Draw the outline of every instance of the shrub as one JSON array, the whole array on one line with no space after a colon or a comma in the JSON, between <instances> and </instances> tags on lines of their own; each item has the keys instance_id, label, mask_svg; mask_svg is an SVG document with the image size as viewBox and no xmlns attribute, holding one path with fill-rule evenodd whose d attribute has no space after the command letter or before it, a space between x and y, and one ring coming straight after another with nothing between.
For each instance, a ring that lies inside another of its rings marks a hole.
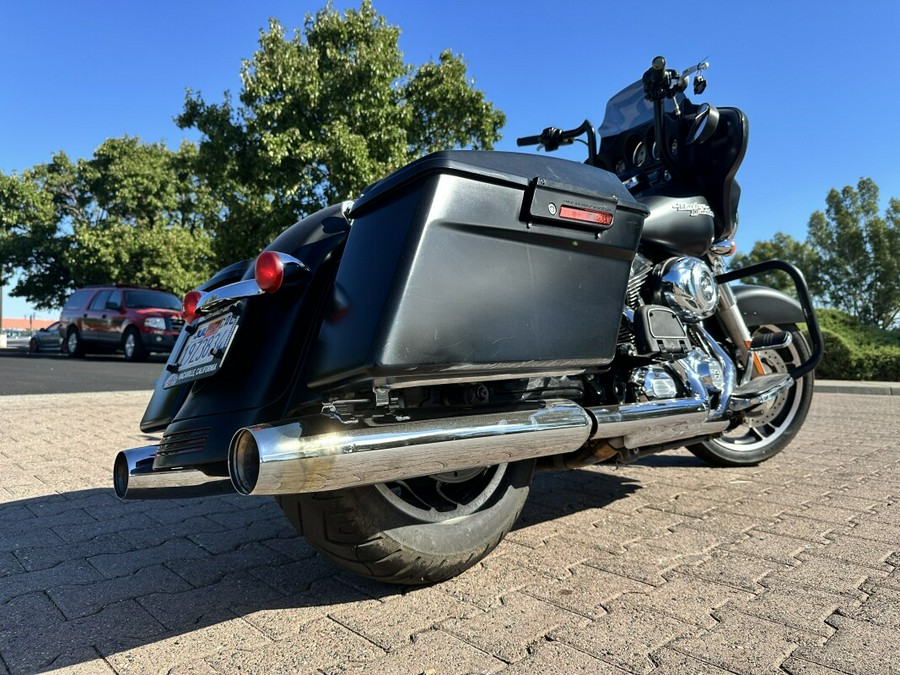
<instances>
[{"instance_id":1,"label":"shrub","mask_svg":"<svg viewBox=\"0 0 900 675\"><path fill-rule=\"evenodd\" d=\"M847 315L832 309L825 309L817 312L825 341L825 356L816 371L816 377L824 379L900 381L900 332L882 330L875 327L863 325Z\"/></svg>"}]
</instances>

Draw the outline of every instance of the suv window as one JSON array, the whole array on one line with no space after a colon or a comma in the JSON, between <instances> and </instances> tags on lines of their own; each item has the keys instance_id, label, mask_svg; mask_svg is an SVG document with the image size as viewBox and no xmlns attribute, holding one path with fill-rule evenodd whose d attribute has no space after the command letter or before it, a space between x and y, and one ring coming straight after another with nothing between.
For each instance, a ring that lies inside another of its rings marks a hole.
<instances>
[{"instance_id":1,"label":"suv window","mask_svg":"<svg viewBox=\"0 0 900 675\"><path fill-rule=\"evenodd\" d=\"M73 311L82 308L89 298L93 291L90 288L77 291L70 296L66 302L63 309L65 311Z\"/></svg>"},{"instance_id":2,"label":"suv window","mask_svg":"<svg viewBox=\"0 0 900 675\"><path fill-rule=\"evenodd\" d=\"M181 300L173 294L160 291L144 290L128 290L124 292L126 308L135 309L162 309L181 310L182 306Z\"/></svg>"},{"instance_id":3,"label":"suv window","mask_svg":"<svg viewBox=\"0 0 900 675\"><path fill-rule=\"evenodd\" d=\"M110 295L110 291L100 291L95 297L89 306L89 310L97 311L106 310L106 302Z\"/></svg>"}]
</instances>

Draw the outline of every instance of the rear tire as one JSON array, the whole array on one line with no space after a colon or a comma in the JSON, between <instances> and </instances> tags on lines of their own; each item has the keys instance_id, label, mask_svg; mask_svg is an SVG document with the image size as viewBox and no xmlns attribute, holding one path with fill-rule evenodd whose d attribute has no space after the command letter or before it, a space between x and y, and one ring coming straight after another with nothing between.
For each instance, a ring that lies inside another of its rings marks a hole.
<instances>
[{"instance_id":1,"label":"rear tire","mask_svg":"<svg viewBox=\"0 0 900 675\"><path fill-rule=\"evenodd\" d=\"M29 352L35 354L33 353L38 353L41 351L39 341L35 338L31 338L29 342Z\"/></svg>"},{"instance_id":2,"label":"rear tire","mask_svg":"<svg viewBox=\"0 0 900 675\"><path fill-rule=\"evenodd\" d=\"M84 349L84 345L79 333L78 329L73 327L68 331L65 344L67 355L71 358L78 358L83 357L85 353Z\"/></svg>"},{"instance_id":3,"label":"rear tire","mask_svg":"<svg viewBox=\"0 0 900 675\"><path fill-rule=\"evenodd\" d=\"M452 578L477 563L495 548L516 522L526 500L534 469L534 459L519 462L370 486L328 492L277 497L277 501L287 517L314 547L339 566L356 574L382 582L410 585L430 584Z\"/></svg>"},{"instance_id":4,"label":"rear tire","mask_svg":"<svg viewBox=\"0 0 900 675\"><path fill-rule=\"evenodd\" d=\"M793 439L802 427L810 407L813 394L814 373L810 372L795 382L791 388L777 397L769 410L759 417L745 419L737 426L728 430L719 438L688 446L689 450L698 457L716 466L728 467L756 465L771 458L783 450ZM785 372L807 360L811 354L805 338L795 324L782 326L761 326L756 332L775 332L783 330L792 332L792 343L783 349L758 352L766 372Z\"/></svg>"}]
</instances>

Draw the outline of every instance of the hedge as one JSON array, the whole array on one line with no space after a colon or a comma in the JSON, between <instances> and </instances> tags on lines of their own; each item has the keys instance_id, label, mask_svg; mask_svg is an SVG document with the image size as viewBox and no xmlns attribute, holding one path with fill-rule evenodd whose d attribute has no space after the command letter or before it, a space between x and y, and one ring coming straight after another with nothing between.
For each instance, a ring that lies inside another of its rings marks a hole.
<instances>
[{"instance_id":1,"label":"hedge","mask_svg":"<svg viewBox=\"0 0 900 675\"><path fill-rule=\"evenodd\" d=\"M832 309L826 309L817 311L825 341L825 356L816 371L816 377L823 379L891 381L900 381L900 331L887 331L860 324L849 316Z\"/></svg>"}]
</instances>

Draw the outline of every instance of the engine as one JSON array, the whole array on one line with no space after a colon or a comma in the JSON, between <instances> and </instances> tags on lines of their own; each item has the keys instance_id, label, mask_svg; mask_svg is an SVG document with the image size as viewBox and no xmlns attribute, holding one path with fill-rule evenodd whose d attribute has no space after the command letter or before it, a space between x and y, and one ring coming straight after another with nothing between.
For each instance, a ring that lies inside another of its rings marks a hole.
<instances>
[{"instance_id":1,"label":"engine","mask_svg":"<svg viewBox=\"0 0 900 675\"><path fill-rule=\"evenodd\" d=\"M726 371L733 371L733 365L727 355L708 337L701 322L714 314L718 301L718 289L713 270L701 259L690 257L670 258L657 265L639 253L634 260L627 289L625 308L619 334L618 353L626 365L627 377L615 387L619 401L642 402L690 396L700 385L710 396L722 396L727 385Z\"/></svg>"}]
</instances>

